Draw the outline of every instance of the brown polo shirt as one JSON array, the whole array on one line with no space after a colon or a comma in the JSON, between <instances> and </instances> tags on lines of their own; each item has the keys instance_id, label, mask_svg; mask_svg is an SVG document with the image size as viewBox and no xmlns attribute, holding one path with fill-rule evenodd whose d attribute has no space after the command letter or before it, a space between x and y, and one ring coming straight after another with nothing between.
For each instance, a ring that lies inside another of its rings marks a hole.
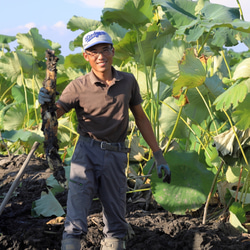
<instances>
[{"instance_id":1,"label":"brown polo shirt","mask_svg":"<svg viewBox=\"0 0 250 250\"><path fill-rule=\"evenodd\" d=\"M119 71L116 70L112 67L113 80L110 86L103 85L91 70L91 72L76 79L69 83L62 93L58 101L61 107L67 112L74 108L76 112L78 120L78 133L84 136L88 135L95 139L110 142L123 142L126 138L129 119L129 114L128 110L132 106L140 104L142 100L140 93L138 84L133 74Z\"/></svg>"}]
</instances>

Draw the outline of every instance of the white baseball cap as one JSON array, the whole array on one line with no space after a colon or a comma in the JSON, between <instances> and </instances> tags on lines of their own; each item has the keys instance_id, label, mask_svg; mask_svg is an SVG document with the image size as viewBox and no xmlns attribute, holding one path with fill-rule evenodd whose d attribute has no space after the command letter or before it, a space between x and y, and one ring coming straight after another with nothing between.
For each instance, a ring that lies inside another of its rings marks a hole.
<instances>
[{"instance_id":1,"label":"white baseball cap","mask_svg":"<svg viewBox=\"0 0 250 250\"><path fill-rule=\"evenodd\" d=\"M85 34L83 38L83 49L85 50L95 45L103 43L112 44L113 46L113 43L111 37L105 31L101 30L94 30L96 31L91 31Z\"/></svg>"}]
</instances>

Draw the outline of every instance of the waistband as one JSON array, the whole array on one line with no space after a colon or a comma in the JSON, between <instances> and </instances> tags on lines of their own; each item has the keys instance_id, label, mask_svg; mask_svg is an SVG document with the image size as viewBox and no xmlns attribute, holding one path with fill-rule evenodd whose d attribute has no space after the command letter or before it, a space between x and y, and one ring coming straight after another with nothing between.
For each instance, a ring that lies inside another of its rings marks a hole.
<instances>
[{"instance_id":1,"label":"waistband","mask_svg":"<svg viewBox=\"0 0 250 250\"><path fill-rule=\"evenodd\" d=\"M91 144L95 144L97 145L103 150L113 151L118 152L128 153L132 150L131 149L126 147L124 142L116 143L111 143L104 141L99 141L92 138L88 136L84 136L80 135L79 140L82 140Z\"/></svg>"}]
</instances>

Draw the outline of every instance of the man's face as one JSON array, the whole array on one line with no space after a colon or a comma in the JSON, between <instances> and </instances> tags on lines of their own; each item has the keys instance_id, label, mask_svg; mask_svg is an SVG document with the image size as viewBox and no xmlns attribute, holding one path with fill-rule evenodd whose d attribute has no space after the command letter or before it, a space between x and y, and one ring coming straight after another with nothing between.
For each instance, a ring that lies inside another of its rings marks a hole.
<instances>
[{"instance_id":1,"label":"man's face","mask_svg":"<svg viewBox=\"0 0 250 250\"><path fill-rule=\"evenodd\" d=\"M89 61L90 65L95 73L100 72L104 73L105 71L110 70L113 60L114 52L114 48L109 44L98 44L88 49L83 53L85 60Z\"/></svg>"}]
</instances>

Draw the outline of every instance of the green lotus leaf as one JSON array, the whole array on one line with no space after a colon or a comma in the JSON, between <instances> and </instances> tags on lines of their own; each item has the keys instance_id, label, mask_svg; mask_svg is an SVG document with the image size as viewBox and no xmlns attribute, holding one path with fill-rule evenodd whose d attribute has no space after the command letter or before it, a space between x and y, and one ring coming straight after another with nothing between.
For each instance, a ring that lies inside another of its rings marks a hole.
<instances>
[{"instance_id":1,"label":"green lotus leaf","mask_svg":"<svg viewBox=\"0 0 250 250\"><path fill-rule=\"evenodd\" d=\"M20 103L22 104L16 104L10 107L6 112L3 119L3 124L4 130L17 130L22 128L23 126L23 125L27 111L26 107L24 103ZM15 119L12 118L14 117Z\"/></svg>"},{"instance_id":2,"label":"green lotus leaf","mask_svg":"<svg viewBox=\"0 0 250 250\"><path fill-rule=\"evenodd\" d=\"M242 177L240 178L245 178L247 176L247 172L246 168L241 169L240 167L233 167L229 166L226 172L226 178L227 182L232 183L238 183L240 174L241 174ZM242 173L239 172L243 171L242 172Z\"/></svg>"},{"instance_id":3,"label":"green lotus leaf","mask_svg":"<svg viewBox=\"0 0 250 250\"><path fill-rule=\"evenodd\" d=\"M3 35L0 34L0 45L3 51L3 49L6 49L8 51L10 51L10 47L8 43L9 43L16 40L16 37L15 36L11 36Z\"/></svg>"},{"instance_id":4,"label":"green lotus leaf","mask_svg":"<svg viewBox=\"0 0 250 250\"><path fill-rule=\"evenodd\" d=\"M106 23L111 23L115 22L122 26L122 27L130 29L131 27L135 26L144 25L150 22L153 17L153 7L151 3L151 0L138 0L124 1L110 0L105 2L105 5L103 11L103 21Z\"/></svg>"},{"instance_id":5,"label":"green lotus leaf","mask_svg":"<svg viewBox=\"0 0 250 250\"><path fill-rule=\"evenodd\" d=\"M71 30L71 31L75 31L80 29L80 30L84 31L89 30L95 30L99 25L100 27L101 22L95 20L84 18L85 17L73 16L69 21L67 24L67 28Z\"/></svg>"},{"instance_id":6,"label":"green lotus leaf","mask_svg":"<svg viewBox=\"0 0 250 250\"><path fill-rule=\"evenodd\" d=\"M43 39L41 35L38 33L38 29L36 28L32 28L28 33L24 34L19 33L16 35L17 41L26 51L32 52L32 55L38 58L43 59L45 56L45 51L48 49L52 49L47 40Z\"/></svg>"},{"instance_id":7,"label":"green lotus leaf","mask_svg":"<svg viewBox=\"0 0 250 250\"><path fill-rule=\"evenodd\" d=\"M32 92L31 94L28 90L25 94L25 90L23 86L15 85L14 87L13 85L11 92L12 90L13 99L14 97L15 102L21 104L21 103L25 103L25 95L27 95L28 103L30 103L32 107L33 103L33 99Z\"/></svg>"},{"instance_id":8,"label":"green lotus leaf","mask_svg":"<svg viewBox=\"0 0 250 250\"><path fill-rule=\"evenodd\" d=\"M233 79L236 80L240 78L250 78L250 58L247 58L245 59L238 64L234 72Z\"/></svg>"},{"instance_id":9,"label":"green lotus leaf","mask_svg":"<svg viewBox=\"0 0 250 250\"><path fill-rule=\"evenodd\" d=\"M11 36L3 35L0 34L0 44L4 44L9 43L16 40L16 37L15 36Z\"/></svg>"},{"instance_id":10,"label":"green lotus leaf","mask_svg":"<svg viewBox=\"0 0 250 250\"><path fill-rule=\"evenodd\" d=\"M236 81L236 83L229 88L223 93L216 98L214 102L214 105L216 105L216 110L221 110L225 109L226 110L230 108L231 107L235 108L238 106L239 102L243 102L244 98L245 99L248 92L248 88L246 85L245 81Z\"/></svg>"},{"instance_id":11,"label":"green lotus leaf","mask_svg":"<svg viewBox=\"0 0 250 250\"><path fill-rule=\"evenodd\" d=\"M0 58L0 73L4 75L8 79L12 82L16 80L20 74L20 67L21 67L16 53L12 52L14 53L6 54Z\"/></svg>"},{"instance_id":12,"label":"green lotus leaf","mask_svg":"<svg viewBox=\"0 0 250 250\"><path fill-rule=\"evenodd\" d=\"M37 141L41 143L44 141L44 138L41 130L34 130L30 131L21 129L17 130L7 130L3 132L2 133L2 137L7 140L13 142L20 140L23 142L28 142L31 147L35 141Z\"/></svg>"},{"instance_id":13,"label":"green lotus leaf","mask_svg":"<svg viewBox=\"0 0 250 250\"><path fill-rule=\"evenodd\" d=\"M229 221L231 225L241 232L246 233L248 232L248 230L242 226L242 224L238 218L237 215L230 211L229 212L230 214Z\"/></svg>"},{"instance_id":14,"label":"green lotus leaf","mask_svg":"<svg viewBox=\"0 0 250 250\"><path fill-rule=\"evenodd\" d=\"M35 201L34 204L33 210L35 211L36 215L40 216L41 215L45 217L56 216L61 216L65 214L65 212L60 204L51 191L48 188L48 193L44 192L44 190L41 194L41 198L40 199Z\"/></svg>"},{"instance_id":15,"label":"green lotus leaf","mask_svg":"<svg viewBox=\"0 0 250 250\"><path fill-rule=\"evenodd\" d=\"M58 193L63 192L65 190L59 183L52 174L51 176L46 179L46 183L48 187L50 187L51 192L55 195ZM68 181L70 177L70 166L65 166L64 168L65 172L65 176Z\"/></svg>"},{"instance_id":16,"label":"green lotus leaf","mask_svg":"<svg viewBox=\"0 0 250 250\"><path fill-rule=\"evenodd\" d=\"M176 103L176 100L172 97L168 97L163 101L163 105L161 107L159 118L159 122L161 133L164 135L170 136L175 125L177 117L178 117L179 107ZM188 130L186 125L180 120L176 128L174 135L175 138L185 138L188 134ZM183 112L182 116L185 121L186 117L185 114Z\"/></svg>"},{"instance_id":17,"label":"green lotus leaf","mask_svg":"<svg viewBox=\"0 0 250 250\"><path fill-rule=\"evenodd\" d=\"M236 109L232 114L233 121L235 122L236 127L240 129L245 130L250 127L250 115L249 117L250 94L247 94L247 95L243 102L238 105Z\"/></svg>"},{"instance_id":18,"label":"green lotus leaf","mask_svg":"<svg viewBox=\"0 0 250 250\"><path fill-rule=\"evenodd\" d=\"M170 184L164 183L158 177L155 169L153 170L151 178L151 182L152 192L157 202L165 209L175 214L184 215L187 210L196 210L200 208L206 201L207 196L210 190L211 184L215 175L211 171L207 170L206 165L203 163L199 162L199 155L195 152L184 152L170 151L164 156L171 170L171 176L172 176Z\"/></svg>"},{"instance_id":19,"label":"green lotus leaf","mask_svg":"<svg viewBox=\"0 0 250 250\"><path fill-rule=\"evenodd\" d=\"M169 85L170 85L174 82L173 81L177 79L179 74L179 70L178 61L182 58L186 48L190 45L184 42L179 40L176 40L169 43L167 43L161 51L156 60L156 72L157 80L165 83Z\"/></svg>"},{"instance_id":20,"label":"green lotus leaf","mask_svg":"<svg viewBox=\"0 0 250 250\"><path fill-rule=\"evenodd\" d=\"M154 4L157 5L162 5L163 9L166 13L167 19L171 22L174 27L178 27L178 28L184 25L186 25L193 21L196 17L195 15L197 2L182 0L175 1L155 0L154 0Z\"/></svg>"},{"instance_id":21,"label":"green lotus leaf","mask_svg":"<svg viewBox=\"0 0 250 250\"><path fill-rule=\"evenodd\" d=\"M204 83L206 78L206 72L200 60L195 56L194 51L193 49L187 49L182 59L179 63L179 66L180 74L177 80L174 82L173 87L173 95L178 95L181 89L185 87L190 88L198 87Z\"/></svg>"},{"instance_id":22,"label":"green lotus leaf","mask_svg":"<svg viewBox=\"0 0 250 250\"><path fill-rule=\"evenodd\" d=\"M203 9L202 8L201 12L205 19L212 20L214 20L226 22L230 22L236 19L239 19L240 17L239 9L237 8L226 7L226 6L218 4L214 4L207 2L206 2Z\"/></svg>"}]
</instances>

